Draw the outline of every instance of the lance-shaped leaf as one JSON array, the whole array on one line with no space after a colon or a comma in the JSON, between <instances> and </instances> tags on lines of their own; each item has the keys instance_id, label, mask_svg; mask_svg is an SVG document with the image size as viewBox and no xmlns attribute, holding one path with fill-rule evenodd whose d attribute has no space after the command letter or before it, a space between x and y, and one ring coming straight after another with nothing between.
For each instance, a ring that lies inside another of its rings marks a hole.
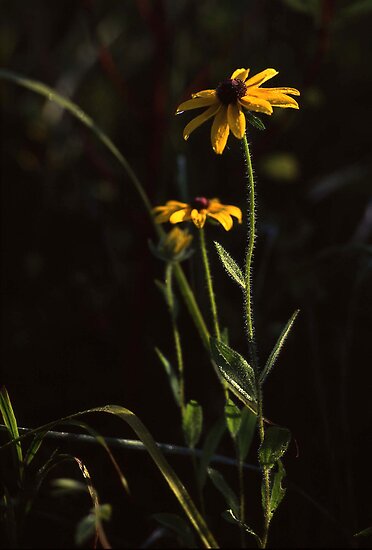
<instances>
[{"instance_id":1,"label":"lance-shaped leaf","mask_svg":"<svg viewBox=\"0 0 372 550\"><path fill-rule=\"evenodd\" d=\"M271 469L275 464L285 453L288 447L291 437L290 431L285 428L274 426L267 429L265 433L264 440L259 450L259 456L260 464Z\"/></svg>"},{"instance_id":2,"label":"lance-shaped leaf","mask_svg":"<svg viewBox=\"0 0 372 550\"><path fill-rule=\"evenodd\" d=\"M212 357L224 379L226 380L232 392L249 408L255 412L254 405L257 400L255 382L255 375L252 368L240 354L222 342L214 338L211 338L211 349Z\"/></svg>"},{"instance_id":3,"label":"lance-shaped leaf","mask_svg":"<svg viewBox=\"0 0 372 550\"><path fill-rule=\"evenodd\" d=\"M232 400L229 399L224 408L226 423L227 427L232 438L234 442L239 431L241 423L241 412Z\"/></svg>"},{"instance_id":4,"label":"lance-shaped leaf","mask_svg":"<svg viewBox=\"0 0 372 550\"><path fill-rule=\"evenodd\" d=\"M276 343L270 355L260 376L260 383L262 384L265 380L272 369L281 350L288 335L299 312L299 310L296 310L290 319L285 326Z\"/></svg>"},{"instance_id":5,"label":"lance-shaped leaf","mask_svg":"<svg viewBox=\"0 0 372 550\"><path fill-rule=\"evenodd\" d=\"M224 248L223 246L218 243L219 242L214 241L218 254L225 269L232 279L237 282L240 287L244 289L245 285L244 277L242 271L236 262Z\"/></svg>"},{"instance_id":6,"label":"lance-shaped leaf","mask_svg":"<svg viewBox=\"0 0 372 550\"><path fill-rule=\"evenodd\" d=\"M245 406L241 413L241 421L239 430L237 438L239 460L244 461L247 456L252 442L256 427L257 419L257 415Z\"/></svg>"},{"instance_id":7,"label":"lance-shaped leaf","mask_svg":"<svg viewBox=\"0 0 372 550\"><path fill-rule=\"evenodd\" d=\"M180 406L180 392L179 381L175 371L169 361L158 348L155 348L155 351L159 358L164 368L168 378L173 395L177 405Z\"/></svg>"},{"instance_id":8,"label":"lance-shaped leaf","mask_svg":"<svg viewBox=\"0 0 372 550\"><path fill-rule=\"evenodd\" d=\"M201 406L194 400L190 400L185 409L182 421L183 425L183 429L185 437L187 443L190 448L194 448L198 442L202 431L203 415Z\"/></svg>"},{"instance_id":9,"label":"lance-shaped leaf","mask_svg":"<svg viewBox=\"0 0 372 550\"><path fill-rule=\"evenodd\" d=\"M199 463L198 477L198 481L201 489L205 484L207 476L207 469L212 457L216 450L226 429L225 419L221 417L210 430L205 439Z\"/></svg>"},{"instance_id":10,"label":"lance-shaped leaf","mask_svg":"<svg viewBox=\"0 0 372 550\"><path fill-rule=\"evenodd\" d=\"M210 478L215 486L220 492L224 497L227 504L232 510L237 517L239 514L239 502L237 496L233 490L228 484L222 474L216 470L212 468L208 468L208 473Z\"/></svg>"}]
</instances>

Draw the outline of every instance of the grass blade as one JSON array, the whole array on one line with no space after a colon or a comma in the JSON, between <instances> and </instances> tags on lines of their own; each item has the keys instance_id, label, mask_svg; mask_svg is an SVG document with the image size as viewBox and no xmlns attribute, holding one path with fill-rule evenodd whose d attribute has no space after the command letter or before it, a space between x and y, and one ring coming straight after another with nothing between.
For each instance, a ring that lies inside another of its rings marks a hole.
<instances>
[{"instance_id":1,"label":"grass blade","mask_svg":"<svg viewBox=\"0 0 372 550\"><path fill-rule=\"evenodd\" d=\"M66 422L74 419L86 414L103 412L117 416L129 425L143 443L151 457L167 482L200 538L205 548L220 548L209 529L204 519L197 509L188 492L177 475L171 467L158 447L155 441L141 421L134 413L123 407L116 405L106 405L106 406L89 409L68 416L52 422L30 431L16 440L7 443L0 447L0 451L12 444L38 432L51 429L62 422Z\"/></svg>"},{"instance_id":2,"label":"grass blade","mask_svg":"<svg viewBox=\"0 0 372 550\"><path fill-rule=\"evenodd\" d=\"M19 436L18 426L8 393L4 385L0 391L0 411L3 418L5 424L10 435L13 440L17 440ZM21 442L18 440L15 445L16 460L20 476L22 476L23 466L23 456Z\"/></svg>"}]
</instances>

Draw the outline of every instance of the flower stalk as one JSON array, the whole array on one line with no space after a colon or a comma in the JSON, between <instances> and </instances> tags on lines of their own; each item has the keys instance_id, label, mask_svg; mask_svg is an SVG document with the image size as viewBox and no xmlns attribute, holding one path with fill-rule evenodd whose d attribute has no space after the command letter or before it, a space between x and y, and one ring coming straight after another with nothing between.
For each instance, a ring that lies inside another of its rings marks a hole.
<instances>
[{"instance_id":1,"label":"flower stalk","mask_svg":"<svg viewBox=\"0 0 372 550\"><path fill-rule=\"evenodd\" d=\"M215 336L219 341L221 338L220 329L218 319L217 307L215 297L213 286L212 278L208 256L204 229L200 228L199 232L201 253L204 267L206 281L209 297Z\"/></svg>"},{"instance_id":2,"label":"flower stalk","mask_svg":"<svg viewBox=\"0 0 372 550\"><path fill-rule=\"evenodd\" d=\"M262 386L259 376L259 370L254 327L252 288L252 271L255 241L256 237L256 218L255 191L253 170L250 152L247 138L245 134L242 140L247 172L248 192L248 241L246 253L244 279L245 277L245 317L250 357L256 377L257 402L258 427L260 442L262 446L265 435L263 409L263 397ZM262 481L263 485L262 496L262 501L264 513L264 527L261 539L261 548L266 548L268 537L270 518L270 485L269 470L267 466L262 465Z\"/></svg>"}]
</instances>

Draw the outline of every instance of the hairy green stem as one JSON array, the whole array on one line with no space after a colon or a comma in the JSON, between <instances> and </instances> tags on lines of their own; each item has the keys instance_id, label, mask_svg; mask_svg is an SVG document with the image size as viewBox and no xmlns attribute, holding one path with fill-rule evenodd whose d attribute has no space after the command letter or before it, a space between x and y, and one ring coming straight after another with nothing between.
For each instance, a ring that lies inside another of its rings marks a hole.
<instances>
[{"instance_id":1,"label":"hairy green stem","mask_svg":"<svg viewBox=\"0 0 372 550\"><path fill-rule=\"evenodd\" d=\"M263 397L262 388L259 378L259 370L255 336L252 297L252 270L256 231L255 192L254 180L252 164L247 138L245 134L242 141L245 160L246 162L248 190L248 209L249 227L245 266L245 317L250 357L256 375L257 395L257 405L258 427L261 446L265 436L263 406ZM269 470L266 466L262 466L262 476L263 490L262 494L264 515L264 525L263 534L261 538L262 548L266 548L268 537L270 518L270 483Z\"/></svg>"},{"instance_id":2,"label":"hairy green stem","mask_svg":"<svg viewBox=\"0 0 372 550\"><path fill-rule=\"evenodd\" d=\"M173 264L169 261L166 266L165 279L168 306L170 314L172 326L173 336L176 354L178 370L179 394L181 412L182 418L185 410L184 367L180 334L176 318L175 305L173 287Z\"/></svg>"},{"instance_id":3,"label":"hairy green stem","mask_svg":"<svg viewBox=\"0 0 372 550\"><path fill-rule=\"evenodd\" d=\"M247 173L246 171L248 186L248 210L249 226L248 241L246 253L245 268L245 318L250 356L253 367L257 374L258 368L258 364L255 339L254 322L252 298L252 269L256 232L255 196L254 178L251 157L249 147L246 135L242 138L243 146L243 150L246 163Z\"/></svg>"}]
</instances>

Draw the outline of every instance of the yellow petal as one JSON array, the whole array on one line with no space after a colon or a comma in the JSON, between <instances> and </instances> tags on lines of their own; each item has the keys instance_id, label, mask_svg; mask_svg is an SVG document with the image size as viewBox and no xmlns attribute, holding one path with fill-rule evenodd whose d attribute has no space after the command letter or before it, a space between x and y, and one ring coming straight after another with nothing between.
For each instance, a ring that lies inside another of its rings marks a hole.
<instances>
[{"instance_id":1,"label":"yellow petal","mask_svg":"<svg viewBox=\"0 0 372 550\"><path fill-rule=\"evenodd\" d=\"M241 139L244 137L246 125L246 120L244 115L241 109L239 104L232 103L228 105L227 114L227 118L229 126L232 132L237 139Z\"/></svg>"},{"instance_id":2,"label":"yellow petal","mask_svg":"<svg viewBox=\"0 0 372 550\"><path fill-rule=\"evenodd\" d=\"M189 208L185 208L175 212L170 216L169 221L173 224L179 223L183 221L187 221L187 219L190 219L189 212Z\"/></svg>"},{"instance_id":3,"label":"yellow petal","mask_svg":"<svg viewBox=\"0 0 372 550\"><path fill-rule=\"evenodd\" d=\"M271 115L273 111L272 107L269 102L261 98L253 96L246 96L238 101L247 109L256 112L261 112L266 114Z\"/></svg>"},{"instance_id":4,"label":"yellow petal","mask_svg":"<svg viewBox=\"0 0 372 550\"><path fill-rule=\"evenodd\" d=\"M206 121L217 113L220 108L220 104L219 103L209 107L209 108L200 115L196 117L189 122L184 129L183 134L184 139L187 140L192 132L198 127Z\"/></svg>"},{"instance_id":5,"label":"yellow petal","mask_svg":"<svg viewBox=\"0 0 372 550\"><path fill-rule=\"evenodd\" d=\"M214 150L217 154L222 154L226 144L228 138L229 132L229 126L227 120L227 110L226 106L221 106L220 110L219 110L214 119L211 131L211 138L212 146Z\"/></svg>"},{"instance_id":6,"label":"yellow petal","mask_svg":"<svg viewBox=\"0 0 372 550\"><path fill-rule=\"evenodd\" d=\"M204 226L206 218L206 210L203 210L199 212L196 208L191 211L191 218L197 228L200 229Z\"/></svg>"},{"instance_id":7,"label":"yellow petal","mask_svg":"<svg viewBox=\"0 0 372 550\"><path fill-rule=\"evenodd\" d=\"M206 89L208 90L203 90L196 93L192 94L192 98L201 97L215 97L216 95L216 91L213 89Z\"/></svg>"},{"instance_id":8,"label":"yellow petal","mask_svg":"<svg viewBox=\"0 0 372 550\"><path fill-rule=\"evenodd\" d=\"M209 216L217 220L223 226L226 231L229 231L233 226L233 221L230 215L225 212L221 210L220 212L212 213L208 212L208 216Z\"/></svg>"},{"instance_id":9,"label":"yellow petal","mask_svg":"<svg viewBox=\"0 0 372 550\"><path fill-rule=\"evenodd\" d=\"M260 98L270 103L273 107L292 108L299 109L297 101L285 94L277 91L273 91L273 89L258 88L250 91L250 97Z\"/></svg>"},{"instance_id":10,"label":"yellow petal","mask_svg":"<svg viewBox=\"0 0 372 550\"><path fill-rule=\"evenodd\" d=\"M231 216L232 216L236 217L239 223L242 223L242 214L241 209L233 205L224 205L224 210Z\"/></svg>"},{"instance_id":11,"label":"yellow petal","mask_svg":"<svg viewBox=\"0 0 372 550\"><path fill-rule=\"evenodd\" d=\"M259 86L279 73L274 69L270 68L263 71L252 77L245 82L245 83L247 87L254 86Z\"/></svg>"},{"instance_id":12,"label":"yellow petal","mask_svg":"<svg viewBox=\"0 0 372 550\"><path fill-rule=\"evenodd\" d=\"M300 95L300 91L294 88L284 87L277 87L273 88L269 88L270 91L273 91L288 94L299 96ZM265 88L262 88L262 90L265 90Z\"/></svg>"},{"instance_id":13,"label":"yellow petal","mask_svg":"<svg viewBox=\"0 0 372 550\"><path fill-rule=\"evenodd\" d=\"M171 201L167 201L166 206L171 207L173 207L184 208L188 206L187 203L185 203L173 200L169 200Z\"/></svg>"},{"instance_id":14,"label":"yellow petal","mask_svg":"<svg viewBox=\"0 0 372 550\"><path fill-rule=\"evenodd\" d=\"M186 101L182 103L177 107L176 114L180 114L184 111L203 107L209 106L217 102L218 101L216 97L210 96L208 97L197 97L193 99L189 100Z\"/></svg>"},{"instance_id":15,"label":"yellow petal","mask_svg":"<svg viewBox=\"0 0 372 550\"><path fill-rule=\"evenodd\" d=\"M247 79L250 69L246 69L242 68L234 71L231 76L231 79L238 79L244 82Z\"/></svg>"}]
</instances>

